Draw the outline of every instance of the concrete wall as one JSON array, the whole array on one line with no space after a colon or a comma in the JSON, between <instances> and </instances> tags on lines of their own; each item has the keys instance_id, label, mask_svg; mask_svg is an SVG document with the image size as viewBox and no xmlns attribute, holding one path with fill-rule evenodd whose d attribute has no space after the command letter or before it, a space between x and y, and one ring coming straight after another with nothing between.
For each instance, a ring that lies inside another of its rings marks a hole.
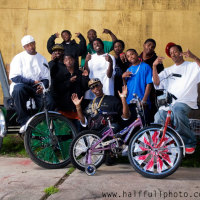
<instances>
[{"instance_id":1,"label":"concrete wall","mask_svg":"<svg viewBox=\"0 0 200 200\"><path fill-rule=\"evenodd\" d=\"M157 42L156 53L166 57L165 66L172 64L171 60L165 56L164 49L168 42L174 42L182 45L184 50L188 48L192 50L195 54L199 55L200 43L199 37L200 23L200 0L0 0L0 50L4 59L4 63L8 69L13 56L22 51L20 40L25 34L29 34L35 37L37 45L37 50L49 60L50 56L46 49L46 43L49 36L64 29L70 30L74 38L76 32L80 32L86 37L87 30L91 28L95 29L100 37L104 40L111 40L108 35L102 34L103 28L111 29L115 33L118 38L124 40L126 44L126 49L131 48L135 48L140 53L142 49L143 42L149 37L154 38ZM61 39L57 39L57 42L61 42ZM76 39L77 43L80 40Z\"/></svg>"}]
</instances>

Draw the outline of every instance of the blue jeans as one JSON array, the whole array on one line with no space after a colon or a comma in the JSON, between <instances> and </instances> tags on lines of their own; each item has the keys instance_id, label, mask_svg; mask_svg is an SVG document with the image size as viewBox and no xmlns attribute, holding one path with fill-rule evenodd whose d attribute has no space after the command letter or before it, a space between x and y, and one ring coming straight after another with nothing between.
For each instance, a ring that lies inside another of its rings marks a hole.
<instances>
[{"instance_id":1,"label":"blue jeans","mask_svg":"<svg viewBox=\"0 0 200 200\"><path fill-rule=\"evenodd\" d=\"M196 140L195 133L190 129L188 115L191 110L191 108L187 105L183 103L178 102L173 105L172 109L171 122L175 129L181 136L184 142L186 147L195 147L196 145ZM167 115L167 111L161 110L160 110L155 114L154 119L154 121L155 123L164 124Z\"/></svg>"},{"instance_id":2,"label":"blue jeans","mask_svg":"<svg viewBox=\"0 0 200 200\"><path fill-rule=\"evenodd\" d=\"M25 124L28 120L30 118L29 113L26 106L26 102L28 101L30 97L34 99L35 103L37 108L41 110L43 107L42 94L36 94L36 88L33 87L26 84L21 83L14 86L14 89L12 93L12 96L14 100L15 109L17 113L18 117L17 120L20 124L21 126ZM54 106L53 101L50 95L48 94L46 98L47 104L47 109L50 110L54 110Z\"/></svg>"}]
</instances>

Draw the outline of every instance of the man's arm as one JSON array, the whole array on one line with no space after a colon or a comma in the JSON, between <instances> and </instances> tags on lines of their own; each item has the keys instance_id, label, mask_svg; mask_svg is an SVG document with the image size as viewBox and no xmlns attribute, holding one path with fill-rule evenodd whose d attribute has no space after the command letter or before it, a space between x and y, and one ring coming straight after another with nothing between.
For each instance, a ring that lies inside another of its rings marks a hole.
<instances>
[{"instance_id":1,"label":"man's arm","mask_svg":"<svg viewBox=\"0 0 200 200\"><path fill-rule=\"evenodd\" d=\"M78 43L79 52L79 56L85 55L87 51L86 45L86 41L82 34L80 33L76 33L76 38L77 36L80 40L79 45Z\"/></svg>"},{"instance_id":2,"label":"man's arm","mask_svg":"<svg viewBox=\"0 0 200 200\"><path fill-rule=\"evenodd\" d=\"M152 84L150 83L149 85L148 83L145 89L145 93L144 96L142 100L142 101L145 105L147 102L148 97L152 88Z\"/></svg>"},{"instance_id":3,"label":"man's arm","mask_svg":"<svg viewBox=\"0 0 200 200\"><path fill-rule=\"evenodd\" d=\"M157 66L158 64L162 64L164 57L156 57L158 58L154 61L153 66L153 81L156 86L159 86L160 82L160 81L157 70Z\"/></svg>"},{"instance_id":4,"label":"man's arm","mask_svg":"<svg viewBox=\"0 0 200 200\"><path fill-rule=\"evenodd\" d=\"M113 42L117 40L117 37L113 34L111 30L107 29L105 29L104 28L103 33L109 34L111 37Z\"/></svg>"},{"instance_id":5,"label":"man's arm","mask_svg":"<svg viewBox=\"0 0 200 200\"><path fill-rule=\"evenodd\" d=\"M187 51L182 53L183 56L188 57L194 60L198 65L200 68L200 59L196 56L188 49Z\"/></svg>"},{"instance_id":6,"label":"man's arm","mask_svg":"<svg viewBox=\"0 0 200 200\"><path fill-rule=\"evenodd\" d=\"M76 107L77 113L80 120L82 124L83 124L87 123L85 121L85 116L84 116L82 111L81 104L83 97L82 95L81 99L78 99L78 95L75 93L73 93L71 97L72 101Z\"/></svg>"},{"instance_id":7,"label":"man's arm","mask_svg":"<svg viewBox=\"0 0 200 200\"><path fill-rule=\"evenodd\" d=\"M88 53L85 60L84 69L88 71L88 75L90 72L88 65L89 60L91 60L91 55L92 54Z\"/></svg>"},{"instance_id":8,"label":"man's arm","mask_svg":"<svg viewBox=\"0 0 200 200\"><path fill-rule=\"evenodd\" d=\"M50 54L52 54L53 53L52 48L55 44L55 39L59 37L59 33L56 33L50 37L47 42L47 49Z\"/></svg>"},{"instance_id":9,"label":"man's arm","mask_svg":"<svg viewBox=\"0 0 200 200\"><path fill-rule=\"evenodd\" d=\"M130 111L128 105L126 101L127 91L127 87L125 84L122 88L122 92L121 94L118 90L118 93L121 99L122 105L122 118L127 119L129 119L130 115Z\"/></svg>"},{"instance_id":10,"label":"man's arm","mask_svg":"<svg viewBox=\"0 0 200 200\"><path fill-rule=\"evenodd\" d=\"M113 71L113 61L111 57L110 55L109 57L108 53L105 58L107 62L108 60L109 64L107 71L107 77L110 78L112 77Z\"/></svg>"},{"instance_id":11,"label":"man's arm","mask_svg":"<svg viewBox=\"0 0 200 200\"><path fill-rule=\"evenodd\" d=\"M11 78L12 82L17 83L22 83L30 85L34 85L35 83L35 81L34 80L25 78L19 75L20 76L18 76Z\"/></svg>"}]
</instances>

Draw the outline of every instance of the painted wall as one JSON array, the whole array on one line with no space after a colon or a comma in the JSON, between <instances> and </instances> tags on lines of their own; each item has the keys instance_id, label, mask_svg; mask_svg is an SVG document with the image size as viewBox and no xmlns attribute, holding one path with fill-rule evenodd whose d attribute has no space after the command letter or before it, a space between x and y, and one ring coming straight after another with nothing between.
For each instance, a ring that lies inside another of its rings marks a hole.
<instances>
[{"instance_id":1,"label":"painted wall","mask_svg":"<svg viewBox=\"0 0 200 200\"><path fill-rule=\"evenodd\" d=\"M0 48L7 70L9 70L9 64L14 56L23 50L20 42L22 37L27 34L34 36L37 46L37 50L49 60L51 59L46 49L46 43L49 37L56 32L60 32L64 29L70 30L75 40L75 32L81 32L85 37L88 30L92 28L96 30L99 37L105 40L111 40L107 34L102 34L103 28L107 28L113 31L119 39L125 40L126 48L134 48L140 53L142 49L143 42L148 38L154 38L157 42L156 53L166 57L163 65L168 66L172 64L171 60L165 56L164 49L168 42L174 42L181 45L185 51L188 47L194 53L199 56L200 44L199 36L200 24L200 0L0 0ZM55 42L62 42L60 38ZM2 103L2 91L0 95ZM76 39L77 43L80 40Z\"/></svg>"}]
</instances>

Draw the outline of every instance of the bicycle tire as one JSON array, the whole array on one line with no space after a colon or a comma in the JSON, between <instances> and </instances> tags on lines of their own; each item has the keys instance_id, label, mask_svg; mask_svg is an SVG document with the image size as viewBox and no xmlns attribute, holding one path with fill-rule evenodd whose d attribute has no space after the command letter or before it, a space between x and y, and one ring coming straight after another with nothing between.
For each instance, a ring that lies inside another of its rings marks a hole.
<instances>
[{"instance_id":1,"label":"bicycle tire","mask_svg":"<svg viewBox=\"0 0 200 200\"><path fill-rule=\"evenodd\" d=\"M66 167L70 162L69 152L70 144L72 140L75 136L77 132L73 124L65 117L61 115L53 113L49 113L49 122L51 123L51 127L53 131L54 136L50 138L49 130L47 126L46 120L45 113L41 113L43 114L39 115L31 121L27 129L24 139L25 148L32 161L38 165L44 168L51 169L57 169Z\"/></svg>"},{"instance_id":2,"label":"bicycle tire","mask_svg":"<svg viewBox=\"0 0 200 200\"><path fill-rule=\"evenodd\" d=\"M0 152L3 144L3 137L0 137Z\"/></svg>"},{"instance_id":3,"label":"bicycle tire","mask_svg":"<svg viewBox=\"0 0 200 200\"><path fill-rule=\"evenodd\" d=\"M154 148L156 144L158 144L162 135L161 130L161 126L157 125L151 125L151 126L144 128L140 130L134 135L130 141L128 151L128 157L131 164L135 170L143 176L148 178L157 179L161 179L171 175L176 171L181 163L183 155L183 147L181 146L182 142L181 142L179 137L171 130L167 129L165 137L163 142L159 148Z\"/></svg>"},{"instance_id":4,"label":"bicycle tire","mask_svg":"<svg viewBox=\"0 0 200 200\"><path fill-rule=\"evenodd\" d=\"M77 168L82 171L85 171L85 168L87 164L85 163L86 161L87 152L88 150L91 146L95 142L101 139L102 138L101 134L91 130L87 130L79 133L73 140L71 144L70 151L70 158L73 165ZM102 151L100 156L99 154L97 155L93 154L92 157L92 163L96 168L96 169L101 166L105 159L105 151Z\"/></svg>"}]
</instances>

